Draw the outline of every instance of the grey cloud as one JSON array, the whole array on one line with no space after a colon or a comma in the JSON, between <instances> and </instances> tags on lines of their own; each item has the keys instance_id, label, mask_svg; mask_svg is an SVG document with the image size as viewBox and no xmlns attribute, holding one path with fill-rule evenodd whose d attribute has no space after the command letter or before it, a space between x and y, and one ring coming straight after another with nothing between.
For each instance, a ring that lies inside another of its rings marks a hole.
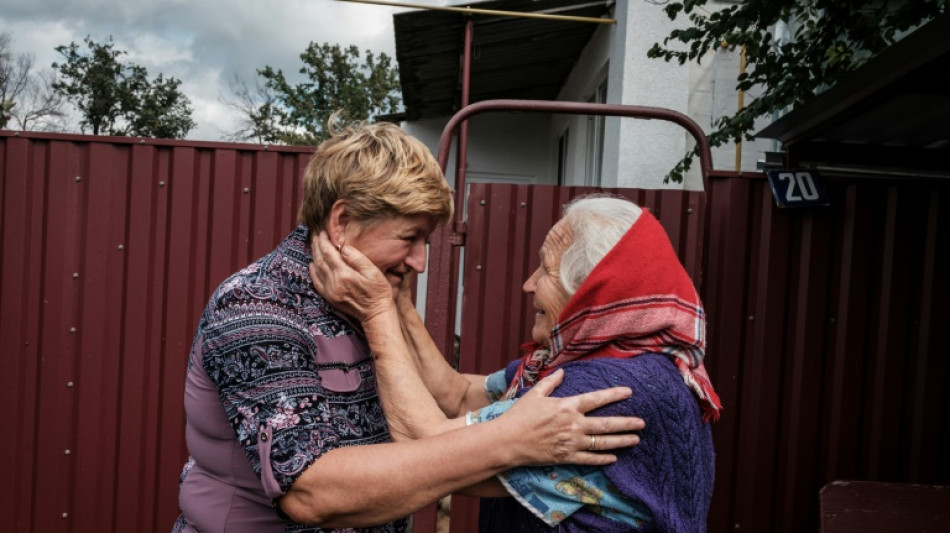
<instances>
[{"instance_id":1,"label":"grey cloud","mask_svg":"<svg viewBox=\"0 0 950 533\"><path fill-rule=\"evenodd\" d=\"M280 2L261 0L135 1L74 0L67 2L48 0L4 0L0 13L0 30L13 33L16 51L34 53L37 66L46 67L59 57L52 48L72 41L79 42L88 34L100 42L111 35L119 48L125 50L153 75L160 73L182 79L192 101L202 106L198 126L189 137L216 141L230 122L226 109L214 104L220 95L227 94L227 84L235 73L249 82L254 80L255 70L267 65L282 69L289 77L295 75L300 65L299 57L310 41L338 43L393 54L392 8L326 0L292 0Z\"/></svg>"}]
</instances>

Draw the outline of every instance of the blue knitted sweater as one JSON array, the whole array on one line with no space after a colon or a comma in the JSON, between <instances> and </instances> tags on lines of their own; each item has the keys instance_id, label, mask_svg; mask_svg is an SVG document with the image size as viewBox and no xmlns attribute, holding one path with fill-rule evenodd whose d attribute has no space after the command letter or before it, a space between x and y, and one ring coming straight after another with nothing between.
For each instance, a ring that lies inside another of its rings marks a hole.
<instances>
[{"instance_id":1,"label":"blue knitted sweater","mask_svg":"<svg viewBox=\"0 0 950 533\"><path fill-rule=\"evenodd\" d=\"M646 428L640 432L641 442L638 446L618 451L618 462L604 468L606 476L627 497L646 506L652 515L652 520L640 529L604 518L586 506L553 529L548 526L511 497L482 500L480 530L486 532L587 531L594 532L645 531L697 533L706 531L706 517L713 489L714 471L714 454L710 426L703 423L701 410L695 394L685 385L682 376L670 359L661 354L645 354L627 359L598 358L564 364L565 379L553 395L564 397L613 386L629 386L634 391L632 397L592 412L598 415L638 416L646 420ZM506 378L510 381L517 365L517 360L507 368Z\"/></svg>"}]
</instances>

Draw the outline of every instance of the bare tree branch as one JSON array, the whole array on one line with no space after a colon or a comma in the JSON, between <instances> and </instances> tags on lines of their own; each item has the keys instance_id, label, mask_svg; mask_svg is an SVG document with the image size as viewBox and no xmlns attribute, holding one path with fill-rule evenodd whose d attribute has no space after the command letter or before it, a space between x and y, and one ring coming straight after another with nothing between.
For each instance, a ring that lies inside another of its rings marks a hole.
<instances>
[{"instance_id":1,"label":"bare tree branch","mask_svg":"<svg viewBox=\"0 0 950 533\"><path fill-rule=\"evenodd\" d=\"M8 32L2 32L0 36L0 127L14 126L21 130L62 131L66 125L66 116L64 112L65 101L51 88L56 76L51 70L35 71L34 66L34 57L30 54L24 53L16 54L13 48L13 36Z\"/></svg>"}]
</instances>

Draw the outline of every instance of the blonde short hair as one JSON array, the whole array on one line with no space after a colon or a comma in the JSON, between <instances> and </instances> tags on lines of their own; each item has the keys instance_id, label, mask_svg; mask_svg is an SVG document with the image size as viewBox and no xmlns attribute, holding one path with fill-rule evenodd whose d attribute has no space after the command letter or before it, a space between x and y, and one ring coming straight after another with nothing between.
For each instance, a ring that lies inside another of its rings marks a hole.
<instances>
[{"instance_id":1,"label":"blonde short hair","mask_svg":"<svg viewBox=\"0 0 950 533\"><path fill-rule=\"evenodd\" d=\"M437 223L444 223L451 219L454 209L451 191L437 162L427 147L392 123L349 125L318 146L303 174L303 198L298 217L299 222L307 225L311 232L323 229L331 208L337 200L346 200L348 214L360 223L369 224L387 217L424 215L434 218Z\"/></svg>"}]
</instances>

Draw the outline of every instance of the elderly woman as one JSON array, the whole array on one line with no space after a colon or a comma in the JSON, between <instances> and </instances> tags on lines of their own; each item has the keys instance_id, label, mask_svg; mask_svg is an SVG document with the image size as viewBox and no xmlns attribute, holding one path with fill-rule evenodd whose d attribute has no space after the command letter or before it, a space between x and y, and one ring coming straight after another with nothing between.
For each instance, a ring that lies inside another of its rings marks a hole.
<instances>
[{"instance_id":1,"label":"elderly woman","mask_svg":"<svg viewBox=\"0 0 950 533\"><path fill-rule=\"evenodd\" d=\"M391 424L410 437L428 436L441 422L440 416L413 408L418 380L404 377L419 368L426 386L447 416L473 409L467 420L476 427L516 408L548 376L564 371L563 383L552 394L565 396L621 385L633 388L632 397L594 412L601 416L634 415L646 419L640 445L619 451L618 462L600 466L518 467L497 475L497 484L482 483L482 495L508 496L484 501L480 518L482 531L703 531L713 486L714 456L709 420L717 418L721 406L703 367L705 319L696 291L679 262L662 227L653 216L626 199L599 197L578 200L567 206L564 217L549 232L540 250L540 266L524 284L524 291L533 295L535 313L531 344L523 358L487 378L455 374L434 347L406 299L377 298L375 304L366 306L368 287L381 285L379 273L355 251L344 249L342 256L322 236L310 271L317 288L361 318L376 358L385 405L389 395L399 399L400 409L386 410ZM602 436L590 435L588 448L601 450ZM343 262L354 268L344 275Z\"/></svg>"},{"instance_id":2,"label":"elderly woman","mask_svg":"<svg viewBox=\"0 0 950 533\"><path fill-rule=\"evenodd\" d=\"M640 428L643 422L629 417L585 418L584 413L631 394L622 387L566 399L546 397L562 376L551 376L524 399L525 408L514 408L494 422L465 427L464 420L444 420L434 438L392 443L377 391L373 359L360 326L339 313L315 290L307 274L312 240L323 230L365 259L379 275L390 303L408 274L424 270L426 238L437 223L450 219L453 202L438 165L425 147L390 123L349 128L320 145L304 172L300 224L274 251L228 278L214 292L200 320L190 356L185 388L186 434L190 457L181 476L180 513L174 531L278 532L331 530L397 532L405 530L407 515L433 501L519 465L576 462L603 466L616 458L586 451L589 435L596 434L607 449L635 444L636 436L609 433Z\"/></svg>"}]
</instances>

